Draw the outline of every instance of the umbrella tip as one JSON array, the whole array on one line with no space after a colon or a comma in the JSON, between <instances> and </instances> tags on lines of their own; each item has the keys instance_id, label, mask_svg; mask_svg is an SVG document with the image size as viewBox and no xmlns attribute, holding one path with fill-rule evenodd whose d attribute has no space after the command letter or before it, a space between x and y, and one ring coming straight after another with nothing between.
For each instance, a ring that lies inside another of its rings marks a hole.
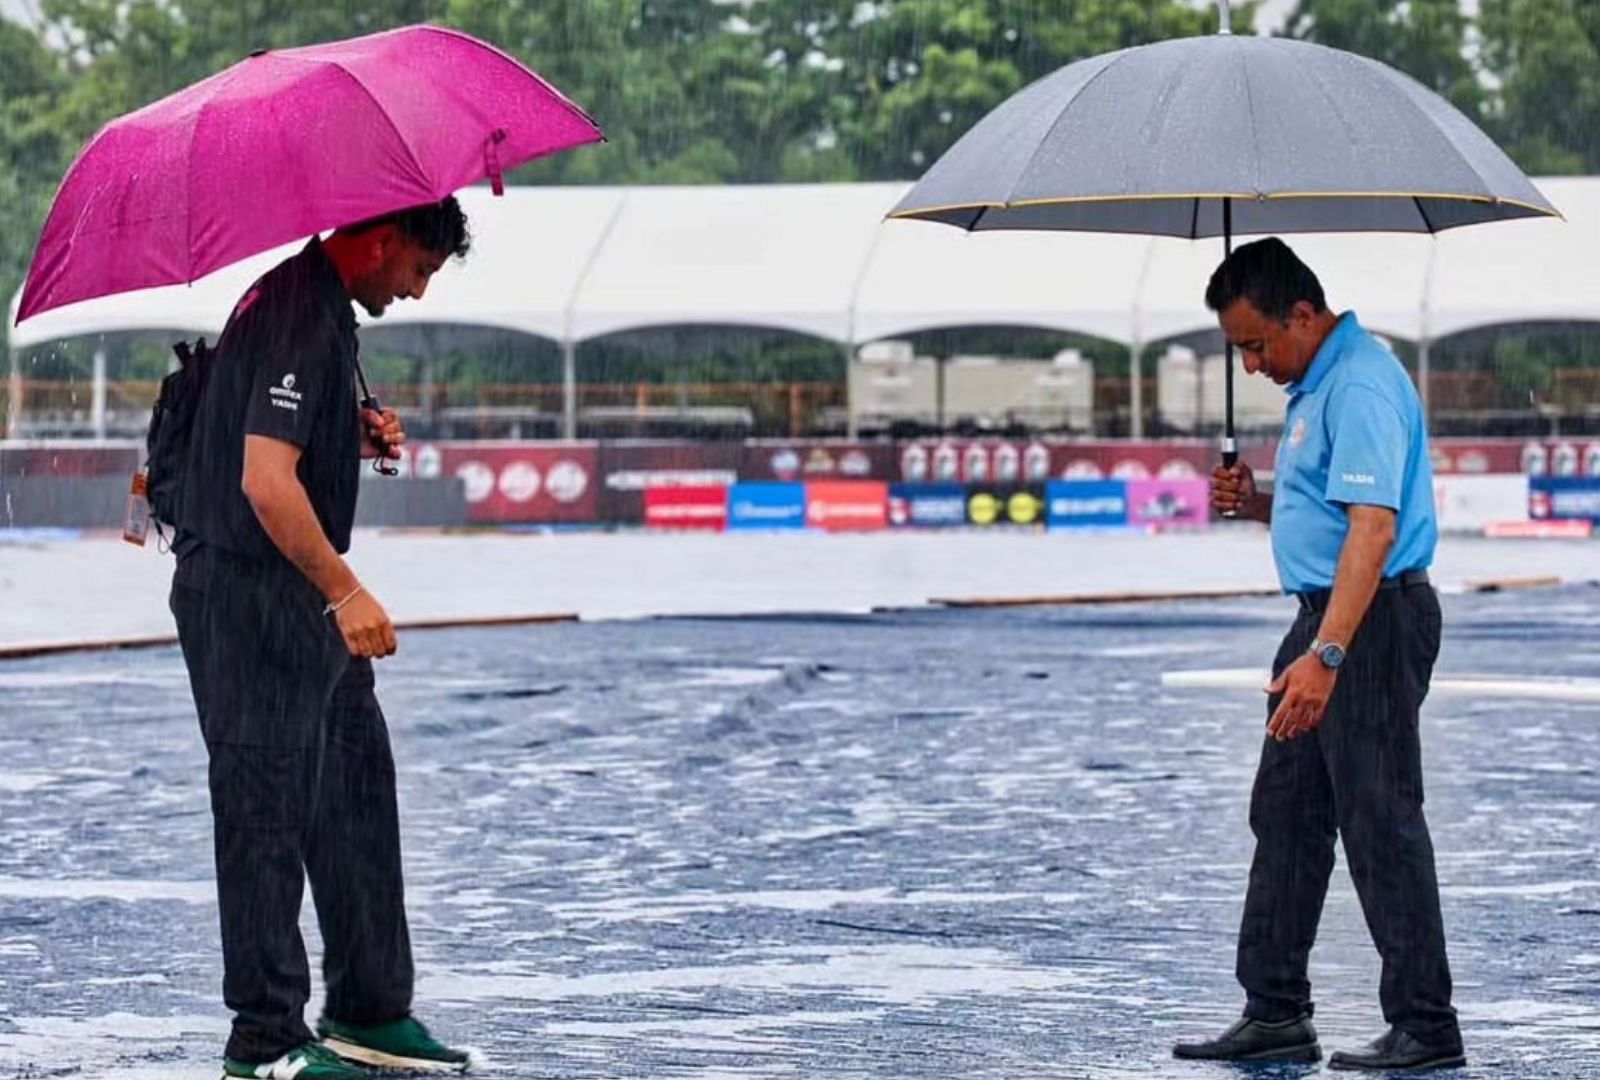
<instances>
[{"instance_id":1,"label":"umbrella tip","mask_svg":"<svg viewBox=\"0 0 1600 1080\"><path fill-rule=\"evenodd\" d=\"M254 58L264 56L269 50L263 47L264 48L257 48L251 51L248 55L249 58Z\"/></svg>"}]
</instances>

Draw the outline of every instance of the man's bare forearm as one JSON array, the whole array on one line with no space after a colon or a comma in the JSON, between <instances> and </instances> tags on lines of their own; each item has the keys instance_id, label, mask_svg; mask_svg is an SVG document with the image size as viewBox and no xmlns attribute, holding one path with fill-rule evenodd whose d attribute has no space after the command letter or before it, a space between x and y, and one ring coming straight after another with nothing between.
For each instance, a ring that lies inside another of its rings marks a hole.
<instances>
[{"instance_id":1,"label":"man's bare forearm","mask_svg":"<svg viewBox=\"0 0 1600 1080\"><path fill-rule=\"evenodd\" d=\"M337 601L350 594L360 584L354 573L334 549L322 529L303 486L292 476L276 477L247 486L246 494L259 521L276 547L329 601Z\"/></svg>"},{"instance_id":2,"label":"man's bare forearm","mask_svg":"<svg viewBox=\"0 0 1600 1080\"><path fill-rule=\"evenodd\" d=\"M1350 526L1342 548L1331 595L1318 634L1320 640L1349 646L1376 594L1388 556L1395 539L1395 514L1385 508L1354 506L1350 510Z\"/></svg>"}]
</instances>

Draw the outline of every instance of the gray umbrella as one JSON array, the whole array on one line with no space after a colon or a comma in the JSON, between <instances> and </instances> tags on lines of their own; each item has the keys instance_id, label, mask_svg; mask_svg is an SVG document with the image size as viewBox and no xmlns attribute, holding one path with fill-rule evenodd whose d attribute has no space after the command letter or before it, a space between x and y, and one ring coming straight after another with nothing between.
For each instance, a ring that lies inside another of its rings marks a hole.
<instances>
[{"instance_id":1,"label":"gray umbrella","mask_svg":"<svg viewBox=\"0 0 1600 1080\"><path fill-rule=\"evenodd\" d=\"M1198 238L1262 233L1377 231L1433 232L1464 225L1557 213L1517 166L1465 116L1422 84L1372 59L1288 38L1236 37L1228 33L1225 1L1222 33L1131 48L1075 62L1025 88L992 111L947 151L906 195L890 216L937 221L970 230L1011 229L1122 232ZM1228 356L1224 452L1233 461L1232 350Z\"/></svg>"}]
</instances>

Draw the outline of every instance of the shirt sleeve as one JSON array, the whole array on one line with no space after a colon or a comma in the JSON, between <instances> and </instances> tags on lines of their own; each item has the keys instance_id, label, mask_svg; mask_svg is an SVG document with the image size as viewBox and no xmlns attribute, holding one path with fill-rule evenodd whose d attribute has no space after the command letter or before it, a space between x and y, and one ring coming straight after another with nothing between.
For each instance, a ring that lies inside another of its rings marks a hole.
<instances>
[{"instance_id":1,"label":"shirt sleeve","mask_svg":"<svg viewBox=\"0 0 1600 1080\"><path fill-rule=\"evenodd\" d=\"M1377 506L1399 511L1410 441L1405 423L1397 407L1375 388L1357 384L1344 388L1328 412L1331 443L1326 499L1333 503Z\"/></svg>"},{"instance_id":2,"label":"shirt sleeve","mask_svg":"<svg viewBox=\"0 0 1600 1080\"><path fill-rule=\"evenodd\" d=\"M330 336L317 320L304 314L280 316L269 310L263 310L252 335L255 366L245 419L245 433L268 437L306 448L317 423L319 406L326 398L326 381L335 366L335 350Z\"/></svg>"}]
</instances>

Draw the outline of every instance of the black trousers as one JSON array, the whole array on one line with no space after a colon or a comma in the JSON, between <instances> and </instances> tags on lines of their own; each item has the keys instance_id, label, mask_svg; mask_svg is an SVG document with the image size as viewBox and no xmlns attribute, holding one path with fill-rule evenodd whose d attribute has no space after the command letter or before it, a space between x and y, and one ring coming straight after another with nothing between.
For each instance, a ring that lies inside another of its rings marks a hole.
<instances>
[{"instance_id":1,"label":"black trousers","mask_svg":"<svg viewBox=\"0 0 1600 1080\"><path fill-rule=\"evenodd\" d=\"M1380 999L1386 1021L1429 1043L1458 1043L1432 845L1425 819L1418 720L1440 644L1441 616L1436 592L1426 584L1379 591L1354 639L1322 722L1312 733L1282 743L1266 738L1253 793L1249 820L1257 841L1238 944L1237 975L1247 994L1246 1015L1273 1021L1313 1010L1307 968L1335 858L1335 836L1342 837L1349 869L1371 934L1382 960ZM1321 622L1321 611L1303 610L1284 639L1274 663L1275 676L1307 650Z\"/></svg>"},{"instance_id":2,"label":"black trousers","mask_svg":"<svg viewBox=\"0 0 1600 1080\"><path fill-rule=\"evenodd\" d=\"M224 969L224 1002L236 1014L225 1054L243 1062L267 1062L312 1038L303 1014L310 992L309 968L298 921L308 877L324 944L325 1016L350 1023L378 1023L409 1014L414 969L404 906L394 768L385 721L375 695L372 664L349 655L316 590L287 563L262 566L203 547L183 557L175 572L171 603L208 753Z\"/></svg>"}]
</instances>

